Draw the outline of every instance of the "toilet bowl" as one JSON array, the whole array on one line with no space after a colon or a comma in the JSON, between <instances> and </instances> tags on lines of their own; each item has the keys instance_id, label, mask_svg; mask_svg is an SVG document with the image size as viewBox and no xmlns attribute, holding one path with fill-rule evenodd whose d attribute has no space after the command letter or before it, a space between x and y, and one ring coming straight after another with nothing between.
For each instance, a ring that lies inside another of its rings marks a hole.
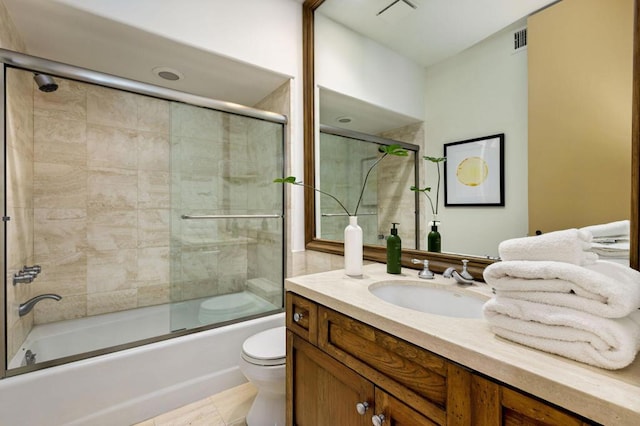
<instances>
[{"instance_id":1,"label":"toilet bowl","mask_svg":"<svg viewBox=\"0 0 640 426\"><path fill-rule=\"evenodd\" d=\"M282 326L260 332L246 339L243 343L239 366L246 378L256 386L257 394L246 418L247 426L285 426L285 394L286 328Z\"/></svg>"}]
</instances>

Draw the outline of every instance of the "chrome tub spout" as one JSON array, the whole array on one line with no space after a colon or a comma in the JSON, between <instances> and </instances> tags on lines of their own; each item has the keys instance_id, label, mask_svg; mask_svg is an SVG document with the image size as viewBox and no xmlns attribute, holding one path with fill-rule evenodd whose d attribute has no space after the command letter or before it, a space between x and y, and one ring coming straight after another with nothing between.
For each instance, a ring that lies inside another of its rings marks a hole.
<instances>
[{"instance_id":1,"label":"chrome tub spout","mask_svg":"<svg viewBox=\"0 0 640 426\"><path fill-rule=\"evenodd\" d=\"M34 297L30 299L24 303L20 304L18 310L19 316L21 317L28 314L39 301L47 299L52 299L58 301L62 299L62 297L56 294L43 294Z\"/></svg>"}]
</instances>

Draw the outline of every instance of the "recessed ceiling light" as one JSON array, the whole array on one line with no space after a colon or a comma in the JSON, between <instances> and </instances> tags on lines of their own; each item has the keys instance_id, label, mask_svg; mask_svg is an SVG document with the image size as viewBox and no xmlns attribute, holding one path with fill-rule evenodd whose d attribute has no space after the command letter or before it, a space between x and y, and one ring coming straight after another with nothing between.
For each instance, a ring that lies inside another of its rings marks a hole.
<instances>
[{"instance_id":1,"label":"recessed ceiling light","mask_svg":"<svg viewBox=\"0 0 640 426\"><path fill-rule=\"evenodd\" d=\"M350 123L352 120L352 118L347 116L342 116L337 118L336 117L336 121L340 123L345 124Z\"/></svg>"},{"instance_id":2,"label":"recessed ceiling light","mask_svg":"<svg viewBox=\"0 0 640 426\"><path fill-rule=\"evenodd\" d=\"M180 72L174 69L167 67L157 67L152 70L154 74L161 78L165 80L171 81L175 81L183 79L184 75Z\"/></svg>"}]
</instances>

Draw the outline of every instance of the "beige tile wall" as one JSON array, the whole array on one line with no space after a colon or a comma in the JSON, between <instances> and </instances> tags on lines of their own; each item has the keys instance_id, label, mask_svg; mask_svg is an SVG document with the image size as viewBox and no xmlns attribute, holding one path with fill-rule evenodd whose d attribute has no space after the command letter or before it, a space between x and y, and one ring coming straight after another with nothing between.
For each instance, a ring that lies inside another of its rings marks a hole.
<instances>
[{"instance_id":1,"label":"beige tile wall","mask_svg":"<svg viewBox=\"0 0 640 426\"><path fill-rule=\"evenodd\" d=\"M169 302L169 210L170 206L169 119L169 102L161 100L58 78L59 89L54 93L33 92L34 141L34 258L42 267L42 273L32 285L34 294L49 292L64 296L60 302L43 301L34 308L36 324L62 320Z\"/></svg>"},{"instance_id":2,"label":"beige tile wall","mask_svg":"<svg viewBox=\"0 0 640 426\"><path fill-rule=\"evenodd\" d=\"M183 220L180 215L280 213L281 209L279 191L283 189L272 183L273 177L281 175L282 133L280 125L185 105L174 105L173 110L172 146L174 195L172 214L173 237L171 258L172 264L172 300L182 300L241 291L247 289L249 280L260 278L260 286L281 285L283 272L277 266L282 261L282 231L279 221L246 219L207 220ZM282 102L283 91L279 89L273 96L272 104Z\"/></svg>"},{"instance_id":3,"label":"beige tile wall","mask_svg":"<svg viewBox=\"0 0 640 426\"><path fill-rule=\"evenodd\" d=\"M415 233L415 195L409 188L415 185L414 163L416 154L412 154L408 157L392 158L391 161L384 161L379 164L378 179L378 193L379 205L378 228L379 233L388 237L392 222L400 223L398 235L401 237L403 248L415 248L416 238ZM419 123L384 132L380 136L385 138L414 144L423 147L424 143L424 128L422 123ZM420 238L421 249L426 249L426 241L427 229L425 218L430 218L430 208L424 195L420 194L421 221ZM420 176L424 179L423 173L424 167L422 156L427 154L420 152L418 162L420 170Z\"/></svg>"},{"instance_id":4,"label":"beige tile wall","mask_svg":"<svg viewBox=\"0 0 640 426\"><path fill-rule=\"evenodd\" d=\"M250 261L250 273L252 278L263 274L271 283L281 284L285 276L289 276L292 269L292 258L290 249L285 253L287 270L281 272L272 266L281 261L280 254L272 248L280 244L282 238L286 242L284 247L291 247L290 225L283 230L273 231L257 231L256 261ZM289 124L285 126L284 143L284 159L291 159L291 143L292 137L291 112L291 97L293 80L289 80L254 106L257 108L286 115L289 119ZM272 191L277 191L278 196L284 191L290 191L290 185L286 185L283 189L280 185L273 184L272 180L282 174L281 170L272 169L264 172L260 184L251 189L250 196L262 205L268 204L264 197L269 196L276 199ZM254 163L260 161L263 157L262 145L249 146L249 160ZM290 194L286 192L285 199L287 203L284 207L285 217L292 217ZM272 304L277 297L282 296L282 287L280 284L278 293L272 290ZM277 131L275 125L260 129L269 132ZM291 169L291 164L284 164L285 176ZM265 187L270 191L264 191Z\"/></svg>"}]
</instances>

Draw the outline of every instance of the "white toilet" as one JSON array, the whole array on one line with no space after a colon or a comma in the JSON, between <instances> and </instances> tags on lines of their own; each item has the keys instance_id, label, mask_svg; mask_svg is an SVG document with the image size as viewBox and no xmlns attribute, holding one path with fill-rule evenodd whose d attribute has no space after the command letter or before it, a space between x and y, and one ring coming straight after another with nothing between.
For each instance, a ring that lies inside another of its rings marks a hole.
<instances>
[{"instance_id":1,"label":"white toilet","mask_svg":"<svg viewBox=\"0 0 640 426\"><path fill-rule=\"evenodd\" d=\"M286 329L283 325L260 332L246 339L243 343L239 367L248 380L256 386L258 392L251 408L247 415L246 420L248 426L285 426L285 393Z\"/></svg>"}]
</instances>

